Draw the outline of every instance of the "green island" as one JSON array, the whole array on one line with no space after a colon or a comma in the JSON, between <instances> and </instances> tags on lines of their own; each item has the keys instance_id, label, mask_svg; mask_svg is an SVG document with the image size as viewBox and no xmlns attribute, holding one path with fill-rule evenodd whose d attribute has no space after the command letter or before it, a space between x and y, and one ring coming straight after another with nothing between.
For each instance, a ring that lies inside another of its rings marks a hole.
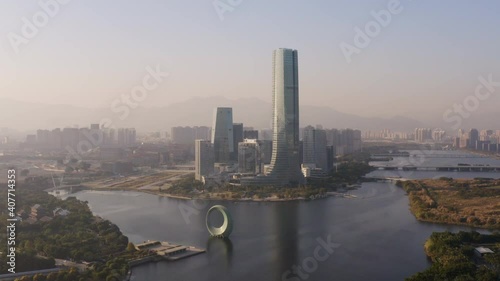
<instances>
[{"instance_id":1,"label":"green island","mask_svg":"<svg viewBox=\"0 0 500 281\"><path fill-rule=\"evenodd\" d=\"M411 211L419 221L459 225L481 228L485 228L497 231L500 227L500 179L461 179L442 178L434 179L399 181L395 184L404 189L408 194ZM496 232L492 235L484 235L477 232L461 232L457 233L443 232L434 232L424 245L425 253L432 262L432 267L405 280L409 281L455 280L460 281L495 281L500 279L500 233ZM486 247L493 252L483 257L478 256L474 249L479 247Z\"/></svg>"},{"instance_id":2,"label":"green island","mask_svg":"<svg viewBox=\"0 0 500 281\"><path fill-rule=\"evenodd\" d=\"M97 281L122 280L127 274L129 270L128 261L150 255L151 253L136 250L132 243L128 243L128 238L122 234L118 227L110 222L99 217L93 216L86 202L80 201L73 197L63 200L56 198L43 191L46 186L33 185L24 183L17 186L16 193L17 203L16 212L23 220L17 223L16 252L16 272L22 272L55 268L57 263L65 265L61 271L44 274L37 274L31 277L27 276L20 277L16 280L25 281ZM7 211L6 200L1 200L0 205L0 227L5 230L8 216ZM9 274L6 255L0 255L0 274ZM7 241L6 232L1 232L0 241ZM6 188L0 191L0 197L6 198ZM41 218L34 222L34 212ZM56 213L55 210L64 210L64 213Z\"/></svg>"},{"instance_id":3,"label":"green island","mask_svg":"<svg viewBox=\"0 0 500 281\"><path fill-rule=\"evenodd\" d=\"M484 235L477 232L461 232L457 233L443 232L434 232L426 242L424 247L427 255L432 261L432 266L424 271L405 279L407 281L438 281L443 280L466 281L495 281L500 279L500 234ZM475 250L480 247L490 249L495 252L482 256Z\"/></svg>"},{"instance_id":4,"label":"green island","mask_svg":"<svg viewBox=\"0 0 500 281\"><path fill-rule=\"evenodd\" d=\"M481 178L473 179L461 179L442 178L438 179L433 179L402 181L398 181L396 185L402 188L407 192L410 203L410 210L418 220L427 222L451 224L493 229L500 229L500 180L496 179L485 179Z\"/></svg>"}]
</instances>

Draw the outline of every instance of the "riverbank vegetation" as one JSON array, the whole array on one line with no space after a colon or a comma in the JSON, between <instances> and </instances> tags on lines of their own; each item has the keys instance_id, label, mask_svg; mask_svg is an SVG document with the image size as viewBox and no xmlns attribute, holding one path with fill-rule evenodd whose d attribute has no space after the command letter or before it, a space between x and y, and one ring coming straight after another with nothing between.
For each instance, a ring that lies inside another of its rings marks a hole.
<instances>
[{"instance_id":1,"label":"riverbank vegetation","mask_svg":"<svg viewBox=\"0 0 500 281\"><path fill-rule=\"evenodd\" d=\"M406 281L434 281L443 280L478 281L495 281L500 279L500 234L486 235L479 234L478 232L461 232L457 233L443 232L442 233L434 232L426 242L424 247L427 255L432 261L432 266L426 270L406 279ZM474 249L480 246L489 246L495 253L480 257L475 256Z\"/></svg>"},{"instance_id":2,"label":"riverbank vegetation","mask_svg":"<svg viewBox=\"0 0 500 281\"><path fill-rule=\"evenodd\" d=\"M126 257L131 254L125 250L129 239L122 234L118 227L110 222L101 218L93 216L86 202L80 201L73 197L63 200L53 197L42 190L47 187L27 183L17 186L16 193L16 213L23 221L17 222L16 235L16 272L20 272L52 268L56 267L56 259L64 260L70 265L66 270L45 275L38 274L34 277L23 277L17 279L25 281L38 280L46 281L55 280L59 281L102 280L120 280L128 271L128 263ZM0 202L0 227L5 229L8 213L4 201ZM8 274L6 255L0 255L0 274ZM53 213L58 208L67 211L60 214ZM0 240L5 241L6 233L0 233ZM0 192L1 198L6 198L5 189ZM88 269L79 271L71 267L76 266L81 269ZM112 275L116 279L108 279Z\"/></svg>"},{"instance_id":3,"label":"riverbank vegetation","mask_svg":"<svg viewBox=\"0 0 500 281\"><path fill-rule=\"evenodd\" d=\"M200 182L195 180L193 175L189 175L171 185L170 189L159 191L159 195L176 196L190 198L212 199L223 200L289 200L302 198L305 199L316 198L320 196L325 196L327 189L318 187L304 186L292 188L278 188L271 186L247 186L233 185L228 183L224 183L220 185L205 186Z\"/></svg>"},{"instance_id":4,"label":"riverbank vegetation","mask_svg":"<svg viewBox=\"0 0 500 281\"><path fill-rule=\"evenodd\" d=\"M434 179L403 181L398 181L396 185L403 188L408 194L410 203L410 209L417 219L422 221L453 224L496 229L500 229L500 180L490 179L461 179L441 178L436 180Z\"/></svg>"}]
</instances>

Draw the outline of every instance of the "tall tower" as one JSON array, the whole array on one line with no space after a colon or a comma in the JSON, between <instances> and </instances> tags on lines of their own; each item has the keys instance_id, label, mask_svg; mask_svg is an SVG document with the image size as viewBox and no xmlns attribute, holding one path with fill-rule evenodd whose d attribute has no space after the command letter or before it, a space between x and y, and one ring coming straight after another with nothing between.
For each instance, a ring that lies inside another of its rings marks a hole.
<instances>
[{"instance_id":1,"label":"tall tower","mask_svg":"<svg viewBox=\"0 0 500 281\"><path fill-rule=\"evenodd\" d=\"M300 167L299 152L299 93L298 70L298 54L296 50L288 49L276 49L273 55L273 147L270 168L268 174L277 184L290 184L295 185L301 183L303 178Z\"/></svg>"},{"instance_id":2,"label":"tall tower","mask_svg":"<svg viewBox=\"0 0 500 281\"><path fill-rule=\"evenodd\" d=\"M234 146L233 135L233 125L232 108L217 107L214 112L211 141L213 145L215 158L214 158L216 163L229 163L231 155L235 152Z\"/></svg>"}]
</instances>

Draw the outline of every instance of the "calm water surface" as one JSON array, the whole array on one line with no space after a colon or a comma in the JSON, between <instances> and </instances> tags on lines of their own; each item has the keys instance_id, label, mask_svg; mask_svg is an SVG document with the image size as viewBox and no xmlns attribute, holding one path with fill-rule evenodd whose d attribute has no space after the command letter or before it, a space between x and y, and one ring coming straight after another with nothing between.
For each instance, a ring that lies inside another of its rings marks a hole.
<instances>
[{"instance_id":1,"label":"calm water surface","mask_svg":"<svg viewBox=\"0 0 500 281\"><path fill-rule=\"evenodd\" d=\"M357 199L335 198L304 202L268 203L244 202L212 202L205 206L194 201L175 200L152 195L132 192L103 192L85 191L74 194L78 199L88 201L94 213L112 221L135 243L150 239L163 240L205 248L207 253L172 263L165 262L143 265L133 269L133 281L160 281L259 280L303 280L283 277L283 273L297 265L303 265L305 258L312 257L319 244L316 239L330 240L339 245L326 261L320 262L315 270L308 274L308 280L331 280L360 281L401 280L430 266L423 250L423 244L433 231L448 231L470 230L470 228L422 223L417 221L408 209L408 199L403 191L389 183L364 183L361 189L350 192L357 195ZM228 208L235 221L234 230L229 241L210 239L205 226L205 214L209 207L216 204L222 204ZM437 176L475 177L474 173L441 173ZM409 175L414 178L433 177L430 172L414 172ZM489 177L499 177L498 173L486 173ZM491 159L470 159L482 163ZM468 159L459 159L462 163ZM483 177L485 173L476 173Z\"/></svg>"}]
</instances>

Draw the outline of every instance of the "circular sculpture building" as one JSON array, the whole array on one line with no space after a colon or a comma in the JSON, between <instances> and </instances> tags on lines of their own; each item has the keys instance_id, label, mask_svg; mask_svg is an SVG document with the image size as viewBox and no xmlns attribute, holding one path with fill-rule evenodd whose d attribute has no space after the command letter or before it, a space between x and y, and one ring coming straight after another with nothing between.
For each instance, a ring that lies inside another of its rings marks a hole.
<instances>
[{"instance_id":1,"label":"circular sculpture building","mask_svg":"<svg viewBox=\"0 0 500 281\"><path fill-rule=\"evenodd\" d=\"M231 216L227 208L221 205L216 205L212 207L211 207L207 213L206 218L206 225L209 232L212 236L216 237L227 238L231 234L233 226L233 221ZM219 211L223 216L224 221L221 227L214 227L209 225L209 218L210 214L214 211Z\"/></svg>"}]
</instances>

